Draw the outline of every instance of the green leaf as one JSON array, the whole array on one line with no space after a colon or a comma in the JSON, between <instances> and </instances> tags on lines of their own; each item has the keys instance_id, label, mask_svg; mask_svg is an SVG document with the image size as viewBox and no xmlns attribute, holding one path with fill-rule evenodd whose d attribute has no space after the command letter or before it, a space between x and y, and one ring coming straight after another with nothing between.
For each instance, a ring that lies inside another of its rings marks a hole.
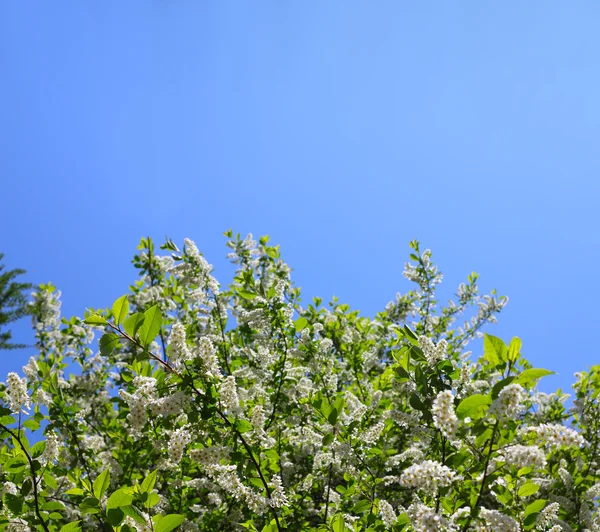
<instances>
[{"instance_id":1,"label":"green leaf","mask_svg":"<svg viewBox=\"0 0 600 532\"><path fill-rule=\"evenodd\" d=\"M83 489L79 488L73 488L64 492L65 494L70 495L82 496L86 493Z\"/></svg>"},{"instance_id":2,"label":"green leaf","mask_svg":"<svg viewBox=\"0 0 600 532\"><path fill-rule=\"evenodd\" d=\"M32 446L31 453L32 458L38 458L44 451L46 447L46 441L40 441L38 442L37 442Z\"/></svg>"},{"instance_id":3,"label":"green leaf","mask_svg":"<svg viewBox=\"0 0 600 532\"><path fill-rule=\"evenodd\" d=\"M339 416L340 411L334 406L332 406L328 416L328 420L331 425L335 425Z\"/></svg>"},{"instance_id":4,"label":"green leaf","mask_svg":"<svg viewBox=\"0 0 600 532\"><path fill-rule=\"evenodd\" d=\"M509 345L508 350L508 358L510 362L516 362L520 355L522 344L522 340L518 337L513 337Z\"/></svg>"},{"instance_id":5,"label":"green leaf","mask_svg":"<svg viewBox=\"0 0 600 532\"><path fill-rule=\"evenodd\" d=\"M343 514L339 513L335 515L334 515L331 521L331 527L333 532L345 532L346 530Z\"/></svg>"},{"instance_id":6,"label":"green leaf","mask_svg":"<svg viewBox=\"0 0 600 532\"><path fill-rule=\"evenodd\" d=\"M484 359L488 361L492 366L496 366L503 362L506 362L508 357L508 349L501 339L485 333L484 340Z\"/></svg>"},{"instance_id":7,"label":"green leaf","mask_svg":"<svg viewBox=\"0 0 600 532\"><path fill-rule=\"evenodd\" d=\"M142 493L150 493L154 487L156 482L157 474L157 470L155 470L148 474L142 483L140 488Z\"/></svg>"},{"instance_id":8,"label":"green leaf","mask_svg":"<svg viewBox=\"0 0 600 532\"><path fill-rule=\"evenodd\" d=\"M1 417L0 418L0 424L7 426L9 426L15 423L16 423L16 419L13 417L9 415L5 415Z\"/></svg>"},{"instance_id":9,"label":"green leaf","mask_svg":"<svg viewBox=\"0 0 600 532\"><path fill-rule=\"evenodd\" d=\"M491 403L491 399L488 395L474 394L462 400L456 408L456 414L461 419L468 417L472 419L477 419L483 416Z\"/></svg>"},{"instance_id":10,"label":"green leaf","mask_svg":"<svg viewBox=\"0 0 600 532\"><path fill-rule=\"evenodd\" d=\"M236 429L239 433L243 433L251 431L254 428L252 424L246 420L242 419L237 419L234 424L234 425Z\"/></svg>"},{"instance_id":11,"label":"green leaf","mask_svg":"<svg viewBox=\"0 0 600 532\"><path fill-rule=\"evenodd\" d=\"M249 300L253 299L259 296L257 294L246 290L240 289L236 291L237 294L244 299Z\"/></svg>"},{"instance_id":12,"label":"green leaf","mask_svg":"<svg viewBox=\"0 0 600 532\"><path fill-rule=\"evenodd\" d=\"M126 514L119 508L111 508L107 510L106 514L109 522L112 526L118 526L123 520Z\"/></svg>"},{"instance_id":13,"label":"green leaf","mask_svg":"<svg viewBox=\"0 0 600 532\"><path fill-rule=\"evenodd\" d=\"M14 495L10 493L5 493L3 499L5 504L11 512L17 516L21 514L24 498L20 495Z\"/></svg>"},{"instance_id":14,"label":"green leaf","mask_svg":"<svg viewBox=\"0 0 600 532\"><path fill-rule=\"evenodd\" d=\"M127 316L129 312L129 303L127 297L127 295L123 295L116 300L113 304L112 309L113 316L115 321L117 325L121 324Z\"/></svg>"},{"instance_id":15,"label":"green leaf","mask_svg":"<svg viewBox=\"0 0 600 532\"><path fill-rule=\"evenodd\" d=\"M90 325L101 326L108 325L108 321L103 317L97 314L92 314L90 315L84 319L84 323Z\"/></svg>"},{"instance_id":16,"label":"green leaf","mask_svg":"<svg viewBox=\"0 0 600 532\"><path fill-rule=\"evenodd\" d=\"M63 526L60 530L60 532L81 532L81 528L79 525L80 521L74 521Z\"/></svg>"},{"instance_id":17,"label":"green leaf","mask_svg":"<svg viewBox=\"0 0 600 532\"><path fill-rule=\"evenodd\" d=\"M295 328L297 332L299 332L305 328L308 324L308 320L303 317L299 317L294 323Z\"/></svg>"},{"instance_id":18,"label":"green leaf","mask_svg":"<svg viewBox=\"0 0 600 532\"><path fill-rule=\"evenodd\" d=\"M95 478L93 485L93 492L96 498L100 500L106 491L110 483L110 470L106 469Z\"/></svg>"},{"instance_id":19,"label":"green leaf","mask_svg":"<svg viewBox=\"0 0 600 532\"><path fill-rule=\"evenodd\" d=\"M328 433L324 435L322 439L322 445L325 446L326 446L332 443L334 439L334 435L332 433Z\"/></svg>"},{"instance_id":20,"label":"green leaf","mask_svg":"<svg viewBox=\"0 0 600 532\"><path fill-rule=\"evenodd\" d=\"M162 322L162 315L158 305L155 305L144 312L144 321L139 330L139 339L142 345L146 347L154 340L161 330Z\"/></svg>"},{"instance_id":21,"label":"green leaf","mask_svg":"<svg viewBox=\"0 0 600 532\"><path fill-rule=\"evenodd\" d=\"M105 333L100 339L99 343L100 351L103 356L109 356L115 349L119 343L119 335L112 333Z\"/></svg>"},{"instance_id":22,"label":"green leaf","mask_svg":"<svg viewBox=\"0 0 600 532\"><path fill-rule=\"evenodd\" d=\"M90 497L85 499L79 506L80 510L83 514L95 514L101 511L99 504L99 500L96 498Z\"/></svg>"},{"instance_id":23,"label":"green leaf","mask_svg":"<svg viewBox=\"0 0 600 532\"><path fill-rule=\"evenodd\" d=\"M531 514L540 512L545 506L547 501L542 499L538 499L530 504L525 508L523 516L526 517Z\"/></svg>"},{"instance_id":24,"label":"green leaf","mask_svg":"<svg viewBox=\"0 0 600 532\"><path fill-rule=\"evenodd\" d=\"M370 510L371 506L371 501L364 499L356 503L356 504L352 510L353 513L363 513Z\"/></svg>"},{"instance_id":25,"label":"green leaf","mask_svg":"<svg viewBox=\"0 0 600 532\"><path fill-rule=\"evenodd\" d=\"M522 384L528 384L534 382L543 377L549 375L555 374L556 373L549 370L539 368L531 368L523 371L517 378L517 383Z\"/></svg>"},{"instance_id":26,"label":"green leaf","mask_svg":"<svg viewBox=\"0 0 600 532\"><path fill-rule=\"evenodd\" d=\"M503 379L495 384L492 390L492 395L491 393L492 400L495 400L498 396L501 390L516 380L516 376L510 376L504 379Z\"/></svg>"},{"instance_id":27,"label":"green leaf","mask_svg":"<svg viewBox=\"0 0 600 532\"><path fill-rule=\"evenodd\" d=\"M106 505L107 509L124 507L126 506L130 506L133 500L133 495L129 492L131 488L121 488L111 494L108 499Z\"/></svg>"},{"instance_id":28,"label":"green leaf","mask_svg":"<svg viewBox=\"0 0 600 532\"><path fill-rule=\"evenodd\" d=\"M540 487L539 485L532 482L527 482L521 486L518 490L518 495L521 497L527 497L532 495L538 492Z\"/></svg>"},{"instance_id":29,"label":"green leaf","mask_svg":"<svg viewBox=\"0 0 600 532\"><path fill-rule=\"evenodd\" d=\"M156 522L155 532L169 532L174 529L182 523L185 519L183 515L175 514L170 514L163 517L163 518Z\"/></svg>"},{"instance_id":30,"label":"green leaf","mask_svg":"<svg viewBox=\"0 0 600 532\"><path fill-rule=\"evenodd\" d=\"M124 320L123 324L123 328L128 335L132 338L134 338L139 328L143 323L145 318L144 314L140 312L131 315L126 319Z\"/></svg>"},{"instance_id":31,"label":"green leaf","mask_svg":"<svg viewBox=\"0 0 600 532\"><path fill-rule=\"evenodd\" d=\"M34 420L32 419L27 419L22 425L27 428L28 428L33 431L37 430L40 428L40 424Z\"/></svg>"}]
</instances>

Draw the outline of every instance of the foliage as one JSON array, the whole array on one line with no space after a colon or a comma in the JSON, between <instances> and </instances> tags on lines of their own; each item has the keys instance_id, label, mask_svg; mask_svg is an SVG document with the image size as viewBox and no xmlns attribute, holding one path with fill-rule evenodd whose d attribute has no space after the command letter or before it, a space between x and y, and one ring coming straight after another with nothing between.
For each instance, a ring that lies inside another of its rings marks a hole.
<instances>
[{"instance_id":1,"label":"foliage","mask_svg":"<svg viewBox=\"0 0 600 532\"><path fill-rule=\"evenodd\" d=\"M336 299L326 306L317 298L304 307L277 246L227 233L230 256L238 271L226 290L212 277L212 268L189 239L181 252L171 240L161 246L168 254L158 255L151 240L143 238L133 262L142 277L108 309L90 310L84 318L60 319L58 291L51 285L42 285L33 297L38 353L23 369L25 377L8 374L0 423L4 438L0 452L2 495L0 530L74 531L78 530L155 531L183 530L320 531L598 530L598 471L600 366L578 376L572 410L564 408L565 395L537 393L535 384L550 371L532 367L522 355L518 337L508 343L486 334L483 355L475 361L463 349L501 310L507 299L478 295L477 276L472 274L447 307L440 308L434 296L442 275L415 241L405 274L417 287L369 320ZM102 332L97 351L92 348L94 331ZM472 310L473 314L460 328L454 325ZM46 439L32 444L42 430Z\"/></svg>"},{"instance_id":2,"label":"foliage","mask_svg":"<svg viewBox=\"0 0 600 532\"><path fill-rule=\"evenodd\" d=\"M0 263L0 328L5 328L7 325L16 321L25 315L27 311L27 297L24 293L32 287L32 284L17 282L15 278L25 273L25 270L17 269L3 271L6 267ZM25 347L25 345L11 343L12 335L10 330L0 331L0 349L15 349ZM1 262L5 254L0 253L0 260Z\"/></svg>"}]
</instances>

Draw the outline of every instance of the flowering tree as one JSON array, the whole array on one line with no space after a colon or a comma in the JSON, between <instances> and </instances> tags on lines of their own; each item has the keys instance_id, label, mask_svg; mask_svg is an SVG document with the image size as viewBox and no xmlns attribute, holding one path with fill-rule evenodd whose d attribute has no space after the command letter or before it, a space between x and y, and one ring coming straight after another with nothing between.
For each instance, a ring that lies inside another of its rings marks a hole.
<instances>
[{"instance_id":1,"label":"flowering tree","mask_svg":"<svg viewBox=\"0 0 600 532\"><path fill-rule=\"evenodd\" d=\"M0 468L0 529L8 531L210 531L214 530L285 531L443 531L600 530L598 465L600 366L577 376L575 405L567 411L564 393L544 394L536 391L537 380L552 372L533 367L521 356L521 341L514 337L509 344L485 334L483 357L473 360L464 348L503 308L507 298L479 295L475 273L459 287L456 300L441 308L434 296L442 276L416 241L404 273L417 287L397 298L371 320L334 299L327 307L317 297L305 307L276 246L227 232L229 257L238 269L228 289L219 284L193 242L186 240L182 252L169 240L158 255L151 240L143 238L133 262L142 277L109 309L89 311L84 318L60 319L59 293L51 284L38 287L32 306L39 355L23 368L24 376L10 372L2 392ZM101 332L98 351L92 348L94 332Z\"/></svg>"}]
</instances>

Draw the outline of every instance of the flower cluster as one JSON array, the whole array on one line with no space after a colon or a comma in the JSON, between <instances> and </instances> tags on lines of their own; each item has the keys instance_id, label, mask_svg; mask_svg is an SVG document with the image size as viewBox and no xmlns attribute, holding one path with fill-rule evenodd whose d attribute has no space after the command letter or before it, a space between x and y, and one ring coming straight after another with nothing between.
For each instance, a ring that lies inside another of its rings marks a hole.
<instances>
[{"instance_id":1,"label":"flower cluster","mask_svg":"<svg viewBox=\"0 0 600 532\"><path fill-rule=\"evenodd\" d=\"M523 404L527 396L523 387L519 384L509 384L502 389L490 407L490 413L494 414L500 419L510 419L514 418L524 411L525 408Z\"/></svg>"},{"instance_id":2,"label":"flower cluster","mask_svg":"<svg viewBox=\"0 0 600 532\"><path fill-rule=\"evenodd\" d=\"M31 405L31 400L28 394L27 386L27 382L25 378L19 378L18 373L12 372L7 375L7 394L10 407L13 413L27 412Z\"/></svg>"},{"instance_id":3,"label":"flower cluster","mask_svg":"<svg viewBox=\"0 0 600 532\"><path fill-rule=\"evenodd\" d=\"M410 487L419 489L431 494L435 493L439 487L443 487L450 486L456 478L456 474L448 467L432 460L426 460L420 463L415 464L404 470L400 478L400 484L405 487Z\"/></svg>"},{"instance_id":4,"label":"flower cluster","mask_svg":"<svg viewBox=\"0 0 600 532\"><path fill-rule=\"evenodd\" d=\"M454 398L451 391L445 390L438 394L433 403L432 411L434 424L437 429L448 439L453 439L459 426L459 422L454 410Z\"/></svg>"}]
</instances>

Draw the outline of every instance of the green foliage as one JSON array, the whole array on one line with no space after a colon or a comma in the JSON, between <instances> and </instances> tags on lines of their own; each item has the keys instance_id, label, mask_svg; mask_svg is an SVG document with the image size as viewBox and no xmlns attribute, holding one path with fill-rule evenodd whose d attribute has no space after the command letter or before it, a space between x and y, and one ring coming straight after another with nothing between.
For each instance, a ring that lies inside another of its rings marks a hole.
<instances>
[{"instance_id":1,"label":"green foliage","mask_svg":"<svg viewBox=\"0 0 600 532\"><path fill-rule=\"evenodd\" d=\"M230 286L221 286L193 242L186 240L182 250L169 240L159 248L171 254L158 255L151 239L143 238L133 261L141 276L109 309L87 311L84 318L58 319L58 294L51 285L42 286L34 297L38 357L24 368L25 378L10 374L0 409L0 530L155 532L220 530L364 532L439 530L594 530L600 526L598 511L600 447L600 365L578 376L573 407L565 408L566 394L538 394L535 385L552 371L532 367L522 355L522 341L515 337L508 343L486 333L481 358L468 358L464 349L504 307L506 298L478 294L477 274L471 273L447 308L439 306L435 290L442 278L430 255L414 240L404 274L417 288L399 296L371 319L337 300L303 302L277 246L270 245L268 237L243 239L229 230L226 234L236 272ZM97 354L92 347L95 333L100 335Z\"/></svg>"},{"instance_id":2,"label":"green foliage","mask_svg":"<svg viewBox=\"0 0 600 532\"><path fill-rule=\"evenodd\" d=\"M10 330L2 330L28 313L27 298L26 292L32 288L32 284L19 282L15 280L18 276L25 274L25 270L20 269L6 270L4 264L0 264L0 349L15 349L25 347L23 344L16 344L11 342L12 334ZM1 262L5 254L0 253L0 260Z\"/></svg>"}]
</instances>

